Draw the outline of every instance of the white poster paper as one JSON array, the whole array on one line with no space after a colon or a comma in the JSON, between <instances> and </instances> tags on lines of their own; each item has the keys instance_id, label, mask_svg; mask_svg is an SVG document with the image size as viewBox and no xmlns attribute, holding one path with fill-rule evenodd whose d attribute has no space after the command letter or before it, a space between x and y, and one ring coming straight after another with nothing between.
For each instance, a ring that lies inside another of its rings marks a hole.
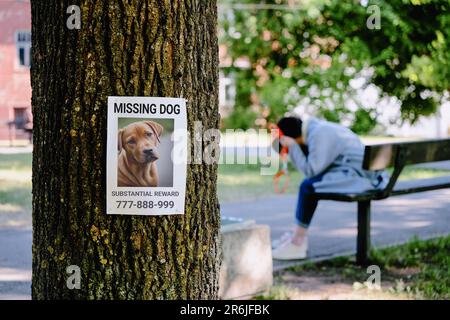
<instances>
[{"instance_id":1,"label":"white poster paper","mask_svg":"<svg viewBox=\"0 0 450 320\"><path fill-rule=\"evenodd\" d=\"M108 97L107 149L107 214L145 215L161 215L184 214L186 179L187 153L187 120L185 99L177 98L145 97Z\"/></svg>"}]
</instances>

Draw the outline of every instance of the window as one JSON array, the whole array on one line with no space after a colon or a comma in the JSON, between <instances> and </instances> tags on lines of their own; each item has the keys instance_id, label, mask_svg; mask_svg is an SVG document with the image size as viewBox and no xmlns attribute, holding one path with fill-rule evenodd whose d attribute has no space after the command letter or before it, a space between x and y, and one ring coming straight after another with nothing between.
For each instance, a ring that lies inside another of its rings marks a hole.
<instances>
[{"instance_id":1,"label":"window","mask_svg":"<svg viewBox=\"0 0 450 320\"><path fill-rule=\"evenodd\" d=\"M27 113L27 108L14 108L14 120L15 128L18 129L24 129L26 124L29 122L28 116Z\"/></svg>"},{"instance_id":2,"label":"window","mask_svg":"<svg viewBox=\"0 0 450 320\"><path fill-rule=\"evenodd\" d=\"M31 33L28 31L18 31L20 32L16 32L16 42L17 52L18 64L19 66L30 67L31 65Z\"/></svg>"}]
</instances>

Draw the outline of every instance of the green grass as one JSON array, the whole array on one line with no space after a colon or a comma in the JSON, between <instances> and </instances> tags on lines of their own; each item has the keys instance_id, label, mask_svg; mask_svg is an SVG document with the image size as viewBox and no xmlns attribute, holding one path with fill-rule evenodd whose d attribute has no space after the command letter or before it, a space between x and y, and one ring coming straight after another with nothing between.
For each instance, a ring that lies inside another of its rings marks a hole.
<instances>
[{"instance_id":1,"label":"green grass","mask_svg":"<svg viewBox=\"0 0 450 320\"><path fill-rule=\"evenodd\" d=\"M23 154L0 154L0 211L22 211L31 212L31 201L32 197L31 192L31 164L32 158L31 153L25 153Z\"/></svg>"},{"instance_id":2,"label":"green grass","mask_svg":"<svg viewBox=\"0 0 450 320\"><path fill-rule=\"evenodd\" d=\"M22 210L31 213L32 194L31 193L31 181L28 183L16 183L6 182L2 179L0 179L0 212L3 210L9 211L13 211Z\"/></svg>"},{"instance_id":3,"label":"green grass","mask_svg":"<svg viewBox=\"0 0 450 320\"><path fill-rule=\"evenodd\" d=\"M219 165L218 184L218 189L219 199L225 202L247 200L255 200L270 195L274 194L273 175L261 175L259 165ZM298 187L303 175L296 170L290 169L290 181L287 193L295 193L298 191Z\"/></svg>"},{"instance_id":4,"label":"green grass","mask_svg":"<svg viewBox=\"0 0 450 320\"><path fill-rule=\"evenodd\" d=\"M22 171L31 171L32 159L32 153L22 153L20 154L0 154L0 170L5 170L13 172Z\"/></svg>"},{"instance_id":5,"label":"green grass","mask_svg":"<svg viewBox=\"0 0 450 320\"><path fill-rule=\"evenodd\" d=\"M422 299L450 299L450 236L429 240L423 241L416 238L403 245L377 250L372 250L370 264L379 266L381 271L381 282L396 283L387 290L394 294L405 294L411 298ZM312 273L321 276L339 275L344 280L363 283L368 277L367 268L355 265L353 257L342 257L318 263L309 263L291 268L290 271L296 274ZM276 290L269 295L261 298L277 299L283 291L279 285Z\"/></svg>"},{"instance_id":6,"label":"green grass","mask_svg":"<svg viewBox=\"0 0 450 320\"><path fill-rule=\"evenodd\" d=\"M387 270L391 270L416 267L420 269L420 272L405 280L407 287L411 288L413 292L417 292L429 299L450 299L450 236L427 241L422 241L415 239L403 246L398 246L382 250L374 250L372 253L373 263Z\"/></svg>"}]
</instances>

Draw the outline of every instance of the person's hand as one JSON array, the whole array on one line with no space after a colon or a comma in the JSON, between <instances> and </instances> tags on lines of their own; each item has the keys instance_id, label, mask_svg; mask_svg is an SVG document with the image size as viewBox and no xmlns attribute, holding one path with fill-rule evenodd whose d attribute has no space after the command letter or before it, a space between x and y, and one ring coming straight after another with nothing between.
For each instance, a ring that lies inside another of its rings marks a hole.
<instances>
[{"instance_id":1,"label":"person's hand","mask_svg":"<svg viewBox=\"0 0 450 320\"><path fill-rule=\"evenodd\" d=\"M290 147L296 143L296 140L294 138L286 136L281 136L279 142L280 140L280 144L284 147Z\"/></svg>"}]
</instances>

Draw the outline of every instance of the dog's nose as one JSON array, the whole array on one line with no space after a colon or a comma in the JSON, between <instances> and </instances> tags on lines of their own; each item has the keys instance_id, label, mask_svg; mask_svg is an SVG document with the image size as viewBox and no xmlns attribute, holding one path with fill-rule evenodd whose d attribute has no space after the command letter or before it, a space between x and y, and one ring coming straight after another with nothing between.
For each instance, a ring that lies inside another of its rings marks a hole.
<instances>
[{"instance_id":1,"label":"dog's nose","mask_svg":"<svg viewBox=\"0 0 450 320\"><path fill-rule=\"evenodd\" d=\"M153 153L153 149L145 149L143 150L144 154L149 155L151 155Z\"/></svg>"}]
</instances>

